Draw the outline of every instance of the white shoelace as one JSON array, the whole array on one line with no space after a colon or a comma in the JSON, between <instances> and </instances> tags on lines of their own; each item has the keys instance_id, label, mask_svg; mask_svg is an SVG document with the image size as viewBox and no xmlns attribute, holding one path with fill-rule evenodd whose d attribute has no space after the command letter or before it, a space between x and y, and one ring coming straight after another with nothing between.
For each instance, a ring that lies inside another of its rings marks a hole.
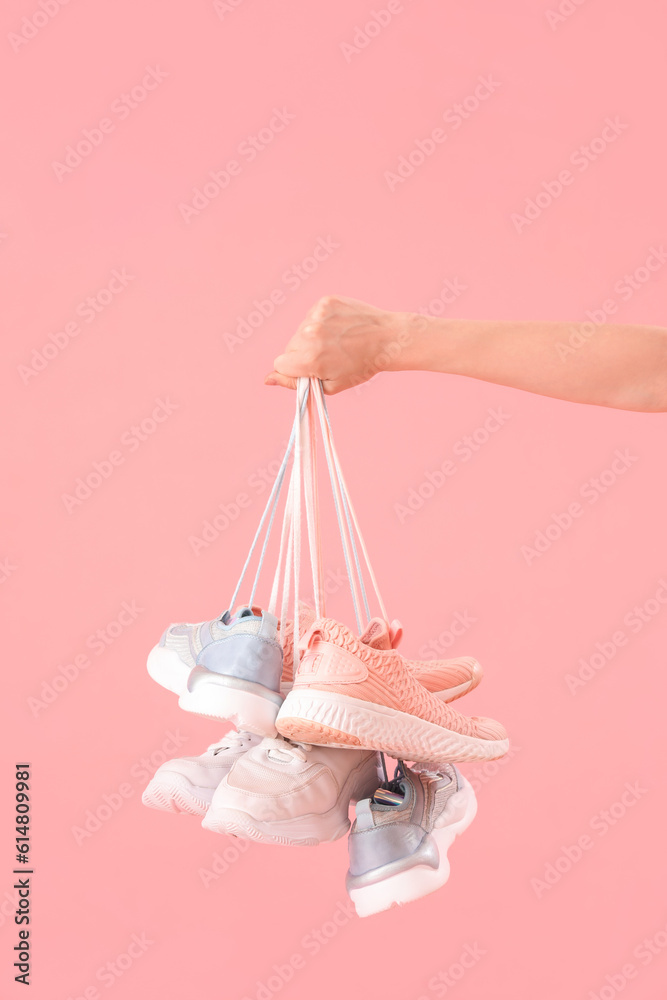
<instances>
[{"instance_id":1,"label":"white shoelace","mask_svg":"<svg viewBox=\"0 0 667 1000\"><path fill-rule=\"evenodd\" d=\"M262 745L268 751L268 755L273 759L283 760L293 758L295 758L305 762L307 753L312 749L311 745L292 741L280 737L276 738L265 738Z\"/></svg>"},{"instance_id":2,"label":"white shoelace","mask_svg":"<svg viewBox=\"0 0 667 1000\"><path fill-rule=\"evenodd\" d=\"M222 750L229 749L240 749L247 745L249 741L249 735L243 731L237 731L232 729L227 733L217 742L211 745L207 748L209 752L216 754Z\"/></svg>"}]
</instances>

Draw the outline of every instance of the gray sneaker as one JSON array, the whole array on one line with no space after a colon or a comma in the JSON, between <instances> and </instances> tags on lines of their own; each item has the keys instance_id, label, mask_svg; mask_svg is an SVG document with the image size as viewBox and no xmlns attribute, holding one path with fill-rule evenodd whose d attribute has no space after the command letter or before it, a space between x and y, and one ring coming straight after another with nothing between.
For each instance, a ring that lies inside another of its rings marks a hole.
<instances>
[{"instance_id":1,"label":"gray sneaker","mask_svg":"<svg viewBox=\"0 0 667 1000\"><path fill-rule=\"evenodd\" d=\"M446 884L450 870L447 852L455 837L467 828L476 814L477 802L471 785L452 764L445 764L437 771L433 765L417 765L410 769L399 762L393 780L382 784L371 799L360 800L356 806L356 818L348 838L350 863L346 886L359 916L366 916L421 898Z\"/></svg>"},{"instance_id":2,"label":"gray sneaker","mask_svg":"<svg viewBox=\"0 0 667 1000\"><path fill-rule=\"evenodd\" d=\"M278 636L278 621L276 617L258 608L242 607L233 616L228 612L215 622L171 625L165 632L158 647L151 651L148 665L149 673L164 686L179 691L179 706L184 710L216 719L232 721L238 729L263 736L275 736L275 719L283 700L280 687L283 664L283 651Z\"/></svg>"}]
</instances>

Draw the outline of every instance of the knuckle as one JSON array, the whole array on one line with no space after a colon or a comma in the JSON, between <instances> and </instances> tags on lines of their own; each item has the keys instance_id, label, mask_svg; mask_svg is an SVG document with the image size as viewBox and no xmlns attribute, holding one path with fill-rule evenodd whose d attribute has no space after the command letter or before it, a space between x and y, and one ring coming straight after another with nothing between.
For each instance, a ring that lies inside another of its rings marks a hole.
<instances>
[{"instance_id":1,"label":"knuckle","mask_svg":"<svg viewBox=\"0 0 667 1000\"><path fill-rule=\"evenodd\" d=\"M333 295L327 295L320 297L314 308L313 314L315 318L324 319L335 310L337 303L337 298Z\"/></svg>"},{"instance_id":2,"label":"knuckle","mask_svg":"<svg viewBox=\"0 0 667 1000\"><path fill-rule=\"evenodd\" d=\"M322 327L320 323L315 321L315 322L311 320L304 323L300 330L300 334L303 339L308 342L311 343L320 339L322 335Z\"/></svg>"}]
</instances>

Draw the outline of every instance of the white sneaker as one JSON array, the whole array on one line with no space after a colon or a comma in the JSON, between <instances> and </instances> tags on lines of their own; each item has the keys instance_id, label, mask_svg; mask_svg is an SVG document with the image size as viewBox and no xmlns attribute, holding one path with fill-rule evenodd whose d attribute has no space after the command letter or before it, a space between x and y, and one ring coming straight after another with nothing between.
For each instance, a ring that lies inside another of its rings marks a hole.
<instances>
[{"instance_id":1,"label":"white sneaker","mask_svg":"<svg viewBox=\"0 0 667 1000\"><path fill-rule=\"evenodd\" d=\"M313 845L338 839L346 833L350 825L348 814L350 803L374 793L378 784L377 754L371 750L339 749L296 743L280 738L266 738L236 761L217 789L202 825L209 830L267 843L291 846Z\"/></svg>"},{"instance_id":2,"label":"white sneaker","mask_svg":"<svg viewBox=\"0 0 667 1000\"><path fill-rule=\"evenodd\" d=\"M142 803L148 807L170 812L204 816L211 803L215 790L238 758L261 741L261 737L246 732L231 730L218 742L213 744L201 756L172 759L160 766L142 796Z\"/></svg>"}]
</instances>

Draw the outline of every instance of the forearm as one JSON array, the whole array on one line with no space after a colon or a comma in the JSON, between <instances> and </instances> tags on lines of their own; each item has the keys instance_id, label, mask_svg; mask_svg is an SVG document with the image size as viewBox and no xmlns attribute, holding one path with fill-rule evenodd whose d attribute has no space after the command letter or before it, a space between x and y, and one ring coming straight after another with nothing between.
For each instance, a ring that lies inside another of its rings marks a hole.
<instances>
[{"instance_id":1,"label":"forearm","mask_svg":"<svg viewBox=\"0 0 667 1000\"><path fill-rule=\"evenodd\" d=\"M553 322L456 320L402 313L397 341L404 342L388 367L392 370L425 370L463 375L570 401L641 411L667 411L667 329L655 327L604 325Z\"/></svg>"}]
</instances>

